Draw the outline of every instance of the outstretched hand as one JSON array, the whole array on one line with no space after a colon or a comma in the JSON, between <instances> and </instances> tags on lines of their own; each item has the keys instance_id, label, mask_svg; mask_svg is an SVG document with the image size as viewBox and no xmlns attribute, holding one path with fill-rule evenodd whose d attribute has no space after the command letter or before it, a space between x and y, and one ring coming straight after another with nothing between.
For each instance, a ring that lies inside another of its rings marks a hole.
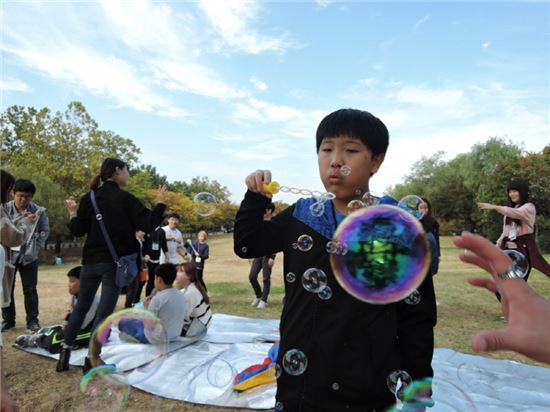
<instances>
[{"instance_id":1,"label":"outstretched hand","mask_svg":"<svg viewBox=\"0 0 550 412\"><path fill-rule=\"evenodd\" d=\"M264 191L264 183L270 183L272 179L271 171L267 170L257 170L246 177L245 183L249 191L256 193L259 193L268 198L271 199L273 195L270 193Z\"/></svg>"},{"instance_id":2,"label":"outstretched hand","mask_svg":"<svg viewBox=\"0 0 550 412\"><path fill-rule=\"evenodd\" d=\"M166 185L159 185L157 196L157 203L165 204L165 200L167 189Z\"/></svg>"},{"instance_id":3,"label":"outstretched hand","mask_svg":"<svg viewBox=\"0 0 550 412\"><path fill-rule=\"evenodd\" d=\"M467 263L474 264L490 273L493 278L471 278L467 281L472 285L484 288L492 292L499 292L501 296L502 311L508 322L505 329L478 332L472 339L472 348L475 352L505 350L511 350L526 355L532 359L550 364L550 329L548 325L550 321L550 302L531 288L523 279L499 279L496 274L507 270L511 264L510 258L501 250L485 238L469 233L464 233L453 240L455 246L468 249L460 255L460 259Z\"/></svg>"}]
</instances>

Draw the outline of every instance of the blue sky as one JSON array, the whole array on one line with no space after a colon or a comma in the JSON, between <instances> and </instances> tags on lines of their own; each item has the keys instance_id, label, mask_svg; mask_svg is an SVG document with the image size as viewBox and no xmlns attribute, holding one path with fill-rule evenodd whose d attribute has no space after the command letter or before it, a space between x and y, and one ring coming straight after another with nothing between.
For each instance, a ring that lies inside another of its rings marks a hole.
<instances>
[{"instance_id":1,"label":"blue sky","mask_svg":"<svg viewBox=\"0 0 550 412\"><path fill-rule=\"evenodd\" d=\"M318 123L327 113L345 106L369 110L385 122L390 132L390 147L382 168L371 182L371 189L378 192L401 181L419 157L444 150L449 158L492 136L501 136L536 152L550 142L550 6L548 2L334 2L327 0L303 2L215 1L110 1L84 2L2 2L2 70L0 82L2 110L13 104L63 110L71 100L81 101L101 127L132 139L142 149L141 162L153 165L171 180L189 180L192 176L205 175L229 187L236 202L243 196L245 175L259 168L268 168L282 185L322 190L317 171L314 134ZM281 198L292 202L292 194Z\"/></svg>"}]
</instances>

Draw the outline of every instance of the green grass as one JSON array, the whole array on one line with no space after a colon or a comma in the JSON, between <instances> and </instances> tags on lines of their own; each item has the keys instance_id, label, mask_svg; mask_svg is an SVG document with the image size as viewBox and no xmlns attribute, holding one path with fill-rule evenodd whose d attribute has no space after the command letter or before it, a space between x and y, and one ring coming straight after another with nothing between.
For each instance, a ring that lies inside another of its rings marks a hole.
<instances>
[{"instance_id":1,"label":"green grass","mask_svg":"<svg viewBox=\"0 0 550 412\"><path fill-rule=\"evenodd\" d=\"M491 293L468 285L466 281L468 276L487 276L482 271L459 261L457 256L461 252L453 246L449 237L442 238L442 257L439 273L434 277L438 307L438 323L435 330L436 347L447 348L471 354L470 337L479 330L506 327L500 317L500 307L496 299ZM16 302L18 317L17 328L4 334L4 365L8 383L22 411L66 411L79 410L84 401L77 394L77 387L81 374L80 369L61 374L55 372L55 361L24 353L9 346L18 335L24 333L24 311L19 280L16 287ZM249 266L246 260L239 259L232 253L232 239L230 235L210 237L211 258L206 262L205 277L212 299L211 305L214 312L252 317L278 319L282 308L283 287L282 256L277 257L273 272L272 290L267 308L260 310L250 306L253 295L248 279ZM66 272L75 264L65 264L58 266L41 266L39 272L40 320L43 325L58 323L65 312L68 300L66 281ZM155 397L132 388L125 410L132 411L156 410L171 411L239 411L234 409L199 406ZM539 272L533 271L528 283L549 299L550 297L550 280ZM537 364L520 355L508 352L500 352L486 355L494 358L511 359L532 364ZM123 306L123 295L119 301L119 307Z\"/></svg>"}]
</instances>

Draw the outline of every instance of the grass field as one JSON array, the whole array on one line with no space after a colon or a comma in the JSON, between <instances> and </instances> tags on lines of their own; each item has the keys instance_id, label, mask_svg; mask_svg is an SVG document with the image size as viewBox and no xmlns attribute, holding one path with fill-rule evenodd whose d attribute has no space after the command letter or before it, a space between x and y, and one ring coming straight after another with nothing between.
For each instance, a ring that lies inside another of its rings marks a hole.
<instances>
[{"instance_id":1,"label":"grass field","mask_svg":"<svg viewBox=\"0 0 550 412\"><path fill-rule=\"evenodd\" d=\"M504 327L497 301L489 292L469 286L466 282L466 277L483 273L460 262L457 257L459 250L452 246L450 238L442 238L442 259L439 272L435 278L435 283L438 306L438 324L435 331L436 347L450 348L465 353L471 353L470 344L471 336L478 330ZM16 337L25 332L24 311L20 280L16 287L16 304L18 316L17 327L4 334L4 366L9 386L22 411L62 411L83 410L83 401L77 394L77 385L82 374L80 368L61 374L55 373L55 361L28 354L11 347ZM268 307L262 310L248 306L253 296L247 277L249 266L246 260L239 259L232 253L232 237L228 235L209 238L211 255L206 265L205 278L212 296L212 308L214 312L261 318L279 318L282 307L281 300L283 296L282 259L277 259L273 273L272 290ZM40 266L39 273L40 319L42 325L58 323L65 312L68 299L66 284L66 271L75 264L65 264L58 266ZM240 409L205 407L156 397L132 388L125 410L132 411L142 410L183 411L236 411ZM550 280L535 270L531 275L529 283L546 297L550 299ZM487 356L503 359L511 359L532 364L537 364L522 356L507 351ZM123 304L124 296L119 301L119 309Z\"/></svg>"}]
</instances>

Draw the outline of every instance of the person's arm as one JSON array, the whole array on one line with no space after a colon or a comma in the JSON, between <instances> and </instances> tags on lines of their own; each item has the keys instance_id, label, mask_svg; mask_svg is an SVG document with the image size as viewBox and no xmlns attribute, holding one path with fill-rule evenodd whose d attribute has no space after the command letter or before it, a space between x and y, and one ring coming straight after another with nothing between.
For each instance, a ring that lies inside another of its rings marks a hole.
<instances>
[{"instance_id":1,"label":"person's arm","mask_svg":"<svg viewBox=\"0 0 550 412\"><path fill-rule=\"evenodd\" d=\"M157 294L150 299L149 302L145 301L144 303L146 308L156 316L158 317L162 304L161 300L162 298L163 297Z\"/></svg>"},{"instance_id":2,"label":"person's arm","mask_svg":"<svg viewBox=\"0 0 550 412\"><path fill-rule=\"evenodd\" d=\"M510 207L504 206L500 206L486 203L478 202L478 207L483 210L494 210L503 215L512 219L518 219L522 221L530 222L534 222L536 215L536 210L535 206L531 203L527 203L517 208Z\"/></svg>"},{"instance_id":3,"label":"person's arm","mask_svg":"<svg viewBox=\"0 0 550 412\"><path fill-rule=\"evenodd\" d=\"M163 219L164 213L166 209L166 205L164 202L166 188L164 186L159 189L157 200L158 202L152 210L150 210L143 205L134 195L127 193L126 202L126 207L131 220L137 229L139 229L145 232L150 232L158 226L159 226Z\"/></svg>"},{"instance_id":4,"label":"person's arm","mask_svg":"<svg viewBox=\"0 0 550 412\"><path fill-rule=\"evenodd\" d=\"M283 250L284 246L284 228L292 215L293 207L290 207L269 221L264 221L263 217L266 209L270 203L270 199L258 193L247 191L238 211L235 222L234 237L234 250L237 255L242 258L252 258L266 256Z\"/></svg>"},{"instance_id":5,"label":"person's arm","mask_svg":"<svg viewBox=\"0 0 550 412\"><path fill-rule=\"evenodd\" d=\"M199 257L201 257L203 261L208 259L209 257L209 245L206 243L204 243L204 245L201 256Z\"/></svg>"},{"instance_id":6,"label":"person's arm","mask_svg":"<svg viewBox=\"0 0 550 412\"><path fill-rule=\"evenodd\" d=\"M73 200L66 200L65 204L68 210L70 218L68 225L71 234L77 237L81 237L87 234L91 226L91 217L95 215L91 202L89 193L81 198L80 204L78 204Z\"/></svg>"},{"instance_id":7,"label":"person's arm","mask_svg":"<svg viewBox=\"0 0 550 412\"><path fill-rule=\"evenodd\" d=\"M502 350L512 350L522 354L534 360L550 364L550 302L531 288L524 280L516 278L512 279L502 279L496 274L505 272L510 266L512 261L505 253L483 237L469 233L464 233L460 236L455 237L453 241L456 246L468 250L460 254L459 258L464 262L476 265L491 274L492 278L469 278L468 282L472 285L485 288L493 293L497 291L501 294L502 312L508 321L505 329L478 332L472 339L472 348L474 352L488 352Z\"/></svg>"},{"instance_id":8,"label":"person's arm","mask_svg":"<svg viewBox=\"0 0 550 412\"><path fill-rule=\"evenodd\" d=\"M35 232L39 234L36 240L36 245L38 249L42 249L45 245L50 233L49 219L44 209L40 214L37 226Z\"/></svg>"}]
</instances>

